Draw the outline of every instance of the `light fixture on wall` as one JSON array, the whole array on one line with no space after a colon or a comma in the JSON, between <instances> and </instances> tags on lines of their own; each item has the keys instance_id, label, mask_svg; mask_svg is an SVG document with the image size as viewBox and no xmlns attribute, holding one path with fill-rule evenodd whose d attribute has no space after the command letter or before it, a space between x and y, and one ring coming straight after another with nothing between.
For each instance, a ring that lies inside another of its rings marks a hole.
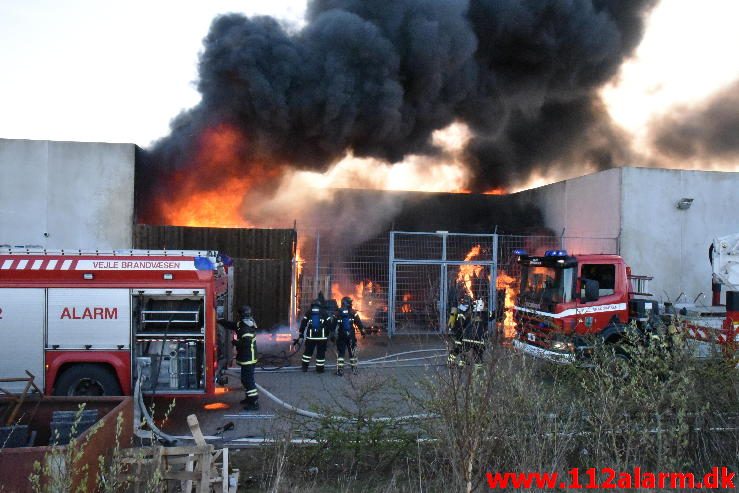
<instances>
[{"instance_id":1,"label":"light fixture on wall","mask_svg":"<svg viewBox=\"0 0 739 493\"><path fill-rule=\"evenodd\" d=\"M694 199L692 198L681 198L677 203L676 205L679 210L686 210L690 208L692 204Z\"/></svg>"}]
</instances>

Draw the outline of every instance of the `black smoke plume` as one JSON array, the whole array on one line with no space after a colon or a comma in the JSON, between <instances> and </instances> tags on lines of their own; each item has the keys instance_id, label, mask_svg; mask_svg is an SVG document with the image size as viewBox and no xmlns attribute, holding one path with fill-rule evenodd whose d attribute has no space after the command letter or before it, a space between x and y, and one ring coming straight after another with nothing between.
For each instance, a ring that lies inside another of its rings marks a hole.
<instances>
[{"instance_id":1,"label":"black smoke plume","mask_svg":"<svg viewBox=\"0 0 739 493\"><path fill-rule=\"evenodd\" d=\"M272 18L232 14L216 17L204 42L204 50L200 58L198 87L203 101L174 119L171 135L158 142L148 154L138 190L152 198L164 188L172 171L191 165L189 158L203 130L223 123L238 128L248 142L239 153L240 167L247 171L256 163L295 169L323 170L351 150L357 156L397 161L409 154L432 154L437 151L430 143L430 133L455 121L466 122L475 132L465 155L473 174L470 186L474 191L508 185L535 169L568 159L581 166L583 160L600 168L612 166L623 158L626 146L610 122L597 93L641 41L645 16L657 0L314 0L309 2L304 28L293 32ZM156 212L144 204L139 211L156 223ZM202 186L218 186L209 177Z\"/></svg>"},{"instance_id":2,"label":"black smoke plume","mask_svg":"<svg viewBox=\"0 0 739 493\"><path fill-rule=\"evenodd\" d=\"M656 148L662 153L673 159L682 160L699 159L704 162L732 160L739 158L739 80L730 85L712 96L702 103L693 106L677 108L653 123L653 141Z\"/></svg>"}]
</instances>

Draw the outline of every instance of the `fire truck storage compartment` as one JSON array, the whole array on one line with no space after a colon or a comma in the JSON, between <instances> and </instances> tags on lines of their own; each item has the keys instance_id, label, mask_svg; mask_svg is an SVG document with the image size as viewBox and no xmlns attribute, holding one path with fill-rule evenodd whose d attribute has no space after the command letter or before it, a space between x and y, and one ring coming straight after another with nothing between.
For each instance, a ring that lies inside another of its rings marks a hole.
<instances>
[{"instance_id":1,"label":"fire truck storage compartment","mask_svg":"<svg viewBox=\"0 0 739 493\"><path fill-rule=\"evenodd\" d=\"M2 377L26 377L26 369L34 375L36 385L43 387L45 374L44 369L44 350L45 289L37 288L1 288L0 293L0 332L3 338L0 348L0 365ZM27 382L7 382L1 385L6 391L22 393Z\"/></svg>"},{"instance_id":2,"label":"fire truck storage compartment","mask_svg":"<svg viewBox=\"0 0 739 493\"><path fill-rule=\"evenodd\" d=\"M205 326L204 309L205 289L174 289L170 290L156 289L133 289L132 294L132 302L134 318L133 328L135 351L135 363L134 376L138 375L138 367L142 365L142 389L147 392L204 392L205 374Z\"/></svg>"},{"instance_id":3,"label":"fire truck storage compartment","mask_svg":"<svg viewBox=\"0 0 739 493\"><path fill-rule=\"evenodd\" d=\"M48 288L47 347L51 349L127 350L130 346L130 306L129 289L85 288Z\"/></svg>"}]
</instances>

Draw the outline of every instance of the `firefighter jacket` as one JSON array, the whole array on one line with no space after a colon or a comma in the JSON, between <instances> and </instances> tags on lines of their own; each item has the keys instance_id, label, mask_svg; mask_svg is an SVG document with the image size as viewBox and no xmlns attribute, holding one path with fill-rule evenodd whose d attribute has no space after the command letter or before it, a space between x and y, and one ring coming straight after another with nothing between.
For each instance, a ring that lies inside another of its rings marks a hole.
<instances>
[{"instance_id":1,"label":"firefighter jacket","mask_svg":"<svg viewBox=\"0 0 739 493\"><path fill-rule=\"evenodd\" d=\"M237 323L237 340L235 344L237 352L236 359L237 364L242 366L249 365L253 365L257 363L256 333L257 325L253 318L247 317Z\"/></svg>"},{"instance_id":2,"label":"firefighter jacket","mask_svg":"<svg viewBox=\"0 0 739 493\"><path fill-rule=\"evenodd\" d=\"M472 313L470 321L463 329L463 342L469 343L484 344L487 333L488 312L477 311Z\"/></svg>"},{"instance_id":3,"label":"firefighter jacket","mask_svg":"<svg viewBox=\"0 0 739 493\"><path fill-rule=\"evenodd\" d=\"M456 341L461 341L471 322L466 311L458 311L458 312L455 318L454 325L452 331L452 335Z\"/></svg>"},{"instance_id":4,"label":"firefighter jacket","mask_svg":"<svg viewBox=\"0 0 739 493\"><path fill-rule=\"evenodd\" d=\"M364 328L358 313L354 310L348 307L343 307L338 310L335 323L337 333L336 335L337 339L348 339L352 341L356 341L356 335L355 330L359 330L360 334L364 335Z\"/></svg>"},{"instance_id":5,"label":"firefighter jacket","mask_svg":"<svg viewBox=\"0 0 739 493\"><path fill-rule=\"evenodd\" d=\"M453 306L450 310L450 314L447 323L447 329L448 333L453 333L455 327L458 310L456 306Z\"/></svg>"},{"instance_id":6,"label":"firefighter jacket","mask_svg":"<svg viewBox=\"0 0 739 493\"><path fill-rule=\"evenodd\" d=\"M299 338L304 338L310 340L327 340L330 332L330 322L329 318L322 307L314 303L310 308L309 312L305 314L301 322L299 330Z\"/></svg>"}]
</instances>

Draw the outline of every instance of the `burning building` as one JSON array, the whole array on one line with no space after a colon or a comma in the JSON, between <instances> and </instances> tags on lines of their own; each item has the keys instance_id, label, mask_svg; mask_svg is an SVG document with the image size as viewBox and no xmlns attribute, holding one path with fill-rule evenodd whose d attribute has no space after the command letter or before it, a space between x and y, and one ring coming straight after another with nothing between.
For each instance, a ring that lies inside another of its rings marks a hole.
<instances>
[{"instance_id":1,"label":"burning building","mask_svg":"<svg viewBox=\"0 0 739 493\"><path fill-rule=\"evenodd\" d=\"M229 14L214 18L200 57L198 87L202 100L173 119L170 133L145 151L133 145L0 141L1 188L0 243L93 248L138 246L133 225L293 229L312 241L290 244L292 266L303 293L351 294L376 299L389 290L387 231L393 230L523 234L564 235L571 248L619 251L632 244L635 254L657 233L666 252L675 253L673 234L693 252L687 229L709 224L736 231L732 219L715 221L722 207L713 200L732 200L723 182L737 176L660 171L672 185L669 189L643 190L644 182L630 178L647 172L613 169L626 162L665 165L635 151L628 138L611 120L600 93L640 43L646 17L657 0L512 1L484 0L401 0L390 2L311 0L301 29L289 28L275 19ZM736 111L721 111L736 92L731 88L715 102L688 113L712 131L706 133L668 119L660 123L654 146L689 160L717 149L723 157L738 155L728 135ZM679 231L645 224L662 224L660 217L648 222L633 210L661 210L672 191L683 188L684 198L696 198L692 213L714 203L711 221L669 222L685 226ZM399 294L401 313L433 312L418 291ZM536 179L573 176L595 171L600 173L520 194L509 193L538 183ZM484 271L471 266L472 272L448 274L473 290L475 282L486 282ZM643 264L644 272L658 277L675 263ZM502 250L497 261L509 276L513 268ZM686 278L684 291L693 290L702 272ZM368 273L347 269L347 265L366 262ZM469 244L458 261L477 258ZM574 240L574 236L603 237L596 241ZM383 309L373 308L373 318L383 318ZM680 180L689 180L696 191L685 188Z\"/></svg>"}]
</instances>

